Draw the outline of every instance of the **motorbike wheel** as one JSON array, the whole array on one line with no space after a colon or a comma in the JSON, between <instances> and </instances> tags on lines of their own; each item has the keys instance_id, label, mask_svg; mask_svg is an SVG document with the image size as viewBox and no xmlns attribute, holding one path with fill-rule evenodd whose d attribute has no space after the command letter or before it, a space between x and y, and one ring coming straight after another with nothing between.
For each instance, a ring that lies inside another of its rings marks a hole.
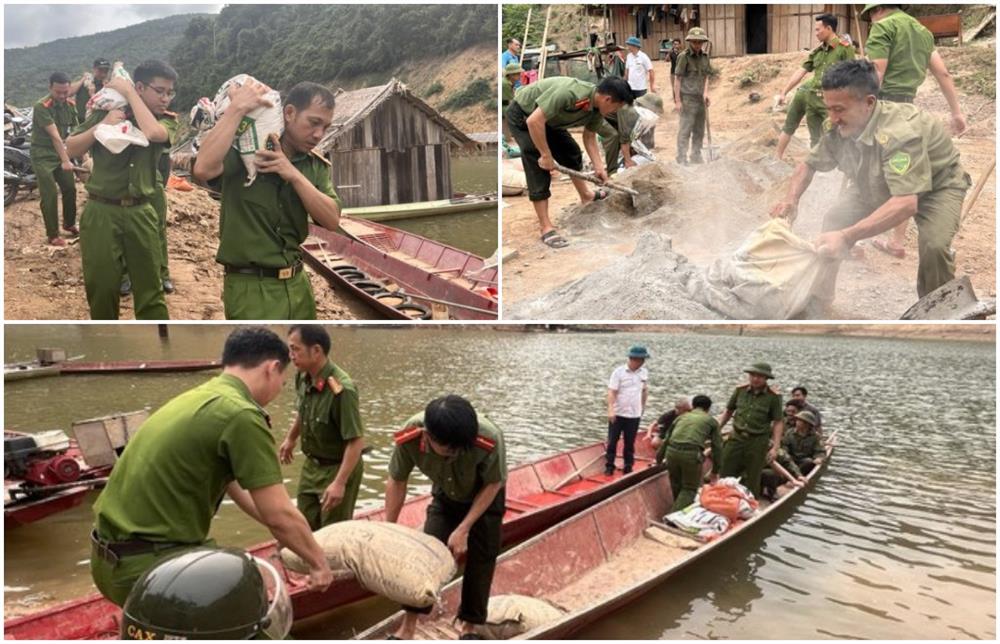
<instances>
[{"instance_id":1,"label":"motorbike wheel","mask_svg":"<svg viewBox=\"0 0 1000 644\"><path fill-rule=\"evenodd\" d=\"M16 198L19 187L17 182L7 180L5 175L4 184L4 207L8 206L12 204ZM17 169L13 167L11 162L5 159L4 164L5 173L7 172L16 173Z\"/></svg>"}]
</instances>

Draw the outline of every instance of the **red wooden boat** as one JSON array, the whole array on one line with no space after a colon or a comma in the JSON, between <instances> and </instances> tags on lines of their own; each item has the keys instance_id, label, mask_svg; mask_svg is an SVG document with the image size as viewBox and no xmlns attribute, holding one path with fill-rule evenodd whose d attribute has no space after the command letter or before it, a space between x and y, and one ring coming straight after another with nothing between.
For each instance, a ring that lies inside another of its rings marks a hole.
<instances>
[{"instance_id":1,"label":"red wooden boat","mask_svg":"<svg viewBox=\"0 0 1000 644\"><path fill-rule=\"evenodd\" d=\"M734 524L717 539L705 542L661 523L673 504L668 472L663 472L576 515L502 554L498 560L491 595L514 594L543 599L564 612L559 619L522 634L517 639L559 640L572 636L576 631L621 607L760 525L775 523L769 519L788 514L778 512L805 496L829 463L833 448L829 445L824 463L812 470L804 487L781 486L776 502L763 501L754 517ZM445 587L433 613L420 618L415 639L457 639L458 632L451 623L460 602L462 580L458 579ZM358 635L356 639L384 639L395 631L403 615L398 612Z\"/></svg>"},{"instance_id":2,"label":"red wooden boat","mask_svg":"<svg viewBox=\"0 0 1000 644\"><path fill-rule=\"evenodd\" d=\"M484 258L405 231L374 222L342 216L341 227L347 234L339 234L311 224L310 236L301 246L306 261L334 286L344 288L389 319L430 319L432 304L446 307L447 318L463 320L496 320L499 313L496 295L498 272L496 266L485 268Z\"/></svg>"},{"instance_id":3,"label":"red wooden boat","mask_svg":"<svg viewBox=\"0 0 1000 644\"><path fill-rule=\"evenodd\" d=\"M61 374L67 374L133 373L161 373L190 372L222 368L221 360L214 360L166 360L132 361L71 362L66 362L61 365Z\"/></svg>"},{"instance_id":4,"label":"red wooden boat","mask_svg":"<svg viewBox=\"0 0 1000 644\"><path fill-rule=\"evenodd\" d=\"M636 446L636 460L633 472L626 475L619 470L612 476L603 475L604 443L595 443L510 469L506 485L507 507L503 525L503 544L509 547L590 506L661 471L662 467L655 464L653 450L646 441L638 440ZM97 594L6 621L4 631L6 639L114 639L118 637L121 609ZM297 621L370 596L349 573L339 576L325 592L309 592L305 585L305 577L285 570ZM420 527L431 496L425 495L408 500L399 517L400 524ZM254 555L267 558L275 554L276 544L271 541L248 549ZM356 519L383 520L383 509L376 509L357 515Z\"/></svg>"}]
</instances>

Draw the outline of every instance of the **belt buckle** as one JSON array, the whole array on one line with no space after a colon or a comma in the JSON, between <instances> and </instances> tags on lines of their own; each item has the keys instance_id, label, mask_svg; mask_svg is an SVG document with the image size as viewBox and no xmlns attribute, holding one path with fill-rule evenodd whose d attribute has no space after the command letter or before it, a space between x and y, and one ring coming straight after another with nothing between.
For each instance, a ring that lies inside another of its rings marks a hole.
<instances>
[{"instance_id":1,"label":"belt buckle","mask_svg":"<svg viewBox=\"0 0 1000 644\"><path fill-rule=\"evenodd\" d=\"M278 279L284 280L289 279L293 276L293 267L285 267L278 270Z\"/></svg>"},{"instance_id":2,"label":"belt buckle","mask_svg":"<svg viewBox=\"0 0 1000 644\"><path fill-rule=\"evenodd\" d=\"M134 197L126 197L120 200L120 205L124 207L130 207L136 205L137 201Z\"/></svg>"}]
</instances>

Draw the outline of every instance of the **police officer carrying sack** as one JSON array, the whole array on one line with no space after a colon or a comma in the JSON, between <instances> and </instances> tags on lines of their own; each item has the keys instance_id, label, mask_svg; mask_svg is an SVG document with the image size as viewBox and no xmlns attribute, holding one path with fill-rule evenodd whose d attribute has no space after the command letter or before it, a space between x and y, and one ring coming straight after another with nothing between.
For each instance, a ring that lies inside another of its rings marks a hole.
<instances>
[{"instance_id":1,"label":"police officer carrying sack","mask_svg":"<svg viewBox=\"0 0 1000 644\"><path fill-rule=\"evenodd\" d=\"M468 401L458 395L449 395L430 402L423 413L410 417L403 430L395 434L395 447L390 459L385 502L386 521L397 522L406 495L407 482L413 469L418 468L432 483L432 501L427 510L423 531L446 543L457 560L467 555L462 587L462 596L457 617L462 623L462 639L481 639L475 632L475 626L486 623L490 589L501 542L501 528L505 507L505 487L507 468L503 435L493 423L477 413ZM418 614L431 612L431 608L404 607L406 613L399 629L391 639L413 639Z\"/></svg>"},{"instance_id":2,"label":"police officer carrying sack","mask_svg":"<svg viewBox=\"0 0 1000 644\"><path fill-rule=\"evenodd\" d=\"M712 403L711 399L704 395L696 395L692 401L692 410L678 417L674 424L666 449L666 460L674 502L671 512L682 510L693 503L703 480L704 445L708 441L711 445L712 471L711 481L717 480L721 465L723 448L719 424L709 413Z\"/></svg>"},{"instance_id":3,"label":"police officer carrying sack","mask_svg":"<svg viewBox=\"0 0 1000 644\"><path fill-rule=\"evenodd\" d=\"M951 243L959 227L962 204L971 179L961 166L959 153L939 119L910 104L885 102L877 99L879 88L873 64L862 59L838 63L828 70L821 81L830 118L824 123L824 135L805 161L796 167L785 198L772 209L771 216L794 220L798 203L816 173L840 169L851 182L822 220L822 233L815 241L818 253L831 259L831 265L813 287L814 303L822 313L833 301L839 264L856 242L876 236L913 217L919 232L919 257L916 290L920 298L954 278L955 264Z\"/></svg>"},{"instance_id":4,"label":"police officer carrying sack","mask_svg":"<svg viewBox=\"0 0 1000 644\"><path fill-rule=\"evenodd\" d=\"M749 375L749 382L739 386L734 390L720 421L720 429L733 419L733 433L723 446L720 476L725 477L741 476L743 485L749 489L757 499L761 496L761 475L766 463L775 459L783 432L783 408L781 396L777 391L768 386L767 381L774 378L769 363L755 363L743 371Z\"/></svg>"}]
</instances>

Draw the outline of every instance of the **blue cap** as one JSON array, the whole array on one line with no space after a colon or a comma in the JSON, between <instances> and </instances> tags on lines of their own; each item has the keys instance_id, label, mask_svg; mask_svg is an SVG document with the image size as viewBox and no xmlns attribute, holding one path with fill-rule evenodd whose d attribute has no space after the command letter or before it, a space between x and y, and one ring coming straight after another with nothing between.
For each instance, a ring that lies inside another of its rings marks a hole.
<instances>
[{"instance_id":1,"label":"blue cap","mask_svg":"<svg viewBox=\"0 0 1000 644\"><path fill-rule=\"evenodd\" d=\"M629 349L628 358L638 358L645 359L649 358L649 353L645 346L639 345L634 345Z\"/></svg>"},{"instance_id":2,"label":"blue cap","mask_svg":"<svg viewBox=\"0 0 1000 644\"><path fill-rule=\"evenodd\" d=\"M633 36L626 39L626 45L635 46L641 48L642 44L638 37Z\"/></svg>"}]
</instances>

